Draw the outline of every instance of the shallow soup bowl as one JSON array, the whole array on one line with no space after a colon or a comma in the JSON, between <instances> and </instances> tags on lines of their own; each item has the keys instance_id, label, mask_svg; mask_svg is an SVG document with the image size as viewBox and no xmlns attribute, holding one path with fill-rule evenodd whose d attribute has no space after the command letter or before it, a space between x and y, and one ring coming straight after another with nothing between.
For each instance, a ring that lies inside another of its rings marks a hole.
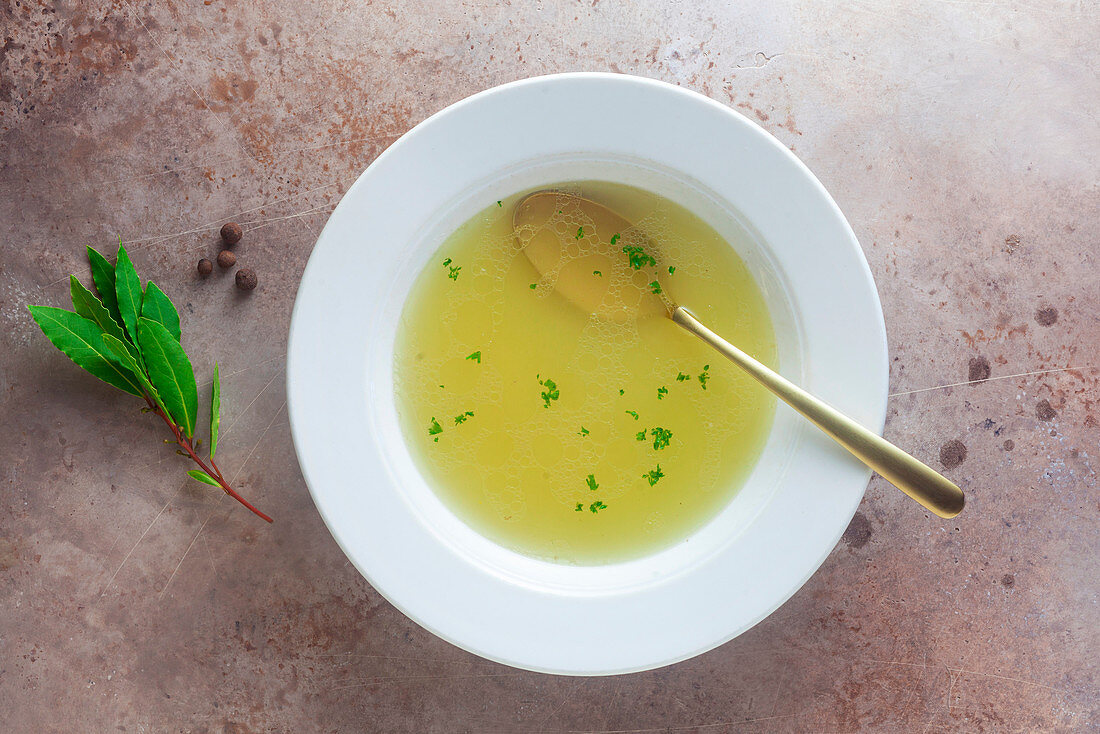
<instances>
[{"instance_id":1,"label":"shallow soup bowl","mask_svg":"<svg viewBox=\"0 0 1100 734\"><path fill-rule=\"evenodd\" d=\"M767 616L802 586L835 546L861 499L870 471L782 404L778 406L764 449L743 486L713 519L673 547L633 561L593 566L558 564L520 555L481 536L445 507L417 467L399 427L394 391L393 350L402 308L416 278L448 235L491 201L569 181L604 180L648 189L691 210L731 242L758 282L775 326L780 372L876 432L885 418L887 372L885 329L872 277L849 225L822 185L781 143L746 118L707 97L663 83L619 74L551 75L508 84L469 97L420 123L383 153L350 188L320 235L301 282L291 325L287 377L291 428L303 475L329 530L358 571L391 603L420 625L467 651L516 667L559 674L601 675L650 669L698 655L739 635Z\"/></svg>"}]
</instances>

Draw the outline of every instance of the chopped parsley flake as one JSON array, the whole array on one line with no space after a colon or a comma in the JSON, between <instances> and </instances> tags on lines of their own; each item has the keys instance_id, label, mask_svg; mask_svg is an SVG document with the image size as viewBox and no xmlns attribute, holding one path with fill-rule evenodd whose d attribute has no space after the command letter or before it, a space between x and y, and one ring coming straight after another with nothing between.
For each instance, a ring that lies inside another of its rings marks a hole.
<instances>
[{"instance_id":1,"label":"chopped parsley flake","mask_svg":"<svg viewBox=\"0 0 1100 734\"><path fill-rule=\"evenodd\" d=\"M589 474L586 479L586 484L591 491L595 491L599 486L595 479L593 474Z\"/></svg>"},{"instance_id":2,"label":"chopped parsley flake","mask_svg":"<svg viewBox=\"0 0 1100 734\"><path fill-rule=\"evenodd\" d=\"M537 288L537 283L531 283L529 286L529 288L533 290Z\"/></svg>"},{"instance_id":3,"label":"chopped parsley flake","mask_svg":"<svg viewBox=\"0 0 1100 734\"><path fill-rule=\"evenodd\" d=\"M447 277L453 280L457 281L458 276L461 269L461 266L453 266L450 264L454 261L448 257L443 262L444 267L448 268L449 272Z\"/></svg>"},{"instance_id":4,"label":"chopped parsley flake","mask_svg":"<svg viewBox=\"0 0 1100 734\"><path fill-rule=\"evenodd\" d=\"M709 373L709 364L704 366L703 372L698 375L698 379L703 389L706 390L707 388L707 382L710 378Z\"/></svg>"},{"instance_id":5,"label":"chopped parsley flake","mask_svg":"<svg viewBox=\"0 0 1100 734\"><path fill-rule=\"evenodd\" d=\"M575 508L575 512L579 512L583 511L583 503L577 502Z\"/></svg>"},{"instance_id":6,"label":"chopped parsley flake","mask_svg":"<svg viewBox=\"0 0 1100 734\"><path fill-rule=\"evenodd\" d=\"M657 396L658 400L662 400L664 396L668 394L668 387L662 386L657 389Z\"/></svg>"},{"instance_id":7,"label":"chopped parsley flake","mask_svg":"<svg viewBox=\"0 0 1100 734\"><path fill-rule=\"evenodd\" d=\"M680 382L689 380L691 376L685 373L679 372L676 378L676 381Z\"/></svg>"},{"instance_id":8,"label":"chopped parsley flake","mask_svg":"<svg viewBox=\"0 0 1100 734\"><path fill-rule=\"evenodd\" d=\"M659 450L668 446L673 435L671 431L660 427L654 427L650 429L653 440L653 446L654 450Z\"/></svg>"},{"instance_id":9,"label":"chopped parsley flake","mask_svg":"<svg viewBox=\"0 0 1100 734\"><path fill-rule=\"evenodd\" d=\"M580 240L583 236L583 226L581 226L580 228L579 226L575 237L575 239Z\"/></svg>"},{"instance_id":10,"label":"chopped parsley flake","mask_svg":"<svg viewBox=\"0 0 1100 734\"><path fill-rule=\"evenodd\" d=\"M502 207L502 200L498 200L497 203L498 207Z\"/></svg>"},{"instance_id":11,"label":"chopped parsley flake","mask_svg":"<svg viewBox=\"0 0 1100 734\"><path fill-rule=\"evenodd\" d=\"M623 389L619 389L619 395L622 396L625 394L625 390Z\"/></svg>"},{"instance_id":12,"label":"chopped parsley flake","mask_svg":"<svg viewBox=\"0 0 1100 734\"><path fill-rule=\"evenodd\" d=\"M539 384L543 386L546 389L540 393L540 396L544 402L544 408L550 408L550 401L555 401L559 399L559 391L555 382L552 379L548 378L544 380L539 379Z\"/></svg>"},{"instance_id":13,"label":"chopped parsley flake","mask_svg":"<svg viewBox=\"0 0 1100 734\"><path fill-rule=\"evenodd\" d=\"M636 411L628 410L624 412L626 413L633 416L634 420L639 420L639 415Z\"/></svg>"},{"instance_id":14,"label":"chopped parsley flake","mask_svg":"<svg viewBox=\"0 0 1100 734\"><path fill-rule=\"evenodd\" d=\"M593 275L600 277L602 277L602 272L598 270L594 270L593 273Z\"/></svg>"},{"instance_id":15,"label":"chopped parsley flake","mask_svg":"<svg viewBox=\"0 0 1100 734\"><path fill-rule=\"evenodd\" d=\"M467 360L473 360L480 364L481 362L481 358L482 354L480 350L472 353L465 358Z\"/></svg>"},{"instance_id":16,"label":"chopped parsley flake","mask_svg":"<svg viewBox=\"0 0 1100 734\"><path fill-rule=\"evenodd\" d=\"M659 294L663 291L660 284L657 280L653 280L649 285L653 294Z\"/></svg>"},{"instance_id":17,"label":"chopped parsley flake","mask_svg":"<svg viewBox=\"0 0 1100 734\"><path fill-rule=\"evenodd\" d=\"M598 500L589 505L589 509L593 514L598 513L600 510L608 508L606 504L599 500Z\"/></svg>"},{"instance_id":18,"label":"chopped parsley flake","mask_svg":"<svg viewBox=\"0 0 1100 734\"><path fill-rule=\"evenodd\" d=\"M454 419L455 425L459 425L465 422L469 417L473 417L474 413L471 411L465 411L464 413L457 415Z\"/></svg>"},{"instance_id":19,"label":"chopped parsley flake","mask_svg":"<svg viewBox=\"0 0 1100 734\"><path fill-rule=\"evenodd\" d=\"M628 256L630 267L635 270L639 270L647 266L656 266L656 261L653 257L646 253L641 246L623 246L622 251Z\"/></svg>"},{"instance_id":20,"label":"chopped parsley flake","mask_svg":"<svg viewBox=\"0 0 1100 734\"><path fill-rule=\"evenodd\" d=\"M620 234L616 233L611 237L610 242L610 246L614 246L620 238L621 236Z\"/></svg>"},{"instance_id":21,"label":"chopped parsley flake","mask_svg":"<svg viewBox=\"0 0 1100 734\"><path fill-rule=\"evenodd\" d=\"M583 426L581 426L578 435L584 436L588 436L590 432L589 431L588 429Z\"/></svg>"},{"instance_id":22,"label":"chopped parsley flake","mask_svg":"<svg viewBox=\"0 0 1100 734\"><path fill-rule=\"evenodd\" d=\"M664 475L658 462L655 469L649 471L643 474L642 477L647 480L650 486L654 486Z\"/></svg>"},{"instance_id":23,"label":"chopped parsley flake","mask_svg":"<svg viewBox=\"0 0 1100 734\"><path fill-rule=\"evenodd\" d=\"M445 387L442 383L441 385L440 383L439 388L444 389L445 389Z\"/></svg>"},{"instance_id":24,"label":"chopped parsley flake","mask_svg":"<svg viewBox=\"0 0 1100 734\"><path fill-rule=\"evenodd\" d=\"M647 430L643 429L643 430L637 433L635 437L637 441L641 442L646 440L647 436Z\"/></svg>"},{"instance_id":25,"label":"chopped parsley flake","mask_svg":"<svg viewBox=\"0 0 1100 734\"><path fill-rule=\"evenodd\" d=\"M674 273L676 269L674 266L669 266L668 269L668 271L670 275L674 274Z\"/></svg>"},{"instance_id":26,"label":"chopped parsley flake","mask_svg":"<svg viewBox=\"0 0 1100 734\"><path fill-rule=\"evenodd\" d=\"M437 435L443 432L443 428L436 419L435 417L432 417L428 431L428 435L432 436L436 436L435 441L438 442L438 438Z\"/></svg>"}]
</instances>

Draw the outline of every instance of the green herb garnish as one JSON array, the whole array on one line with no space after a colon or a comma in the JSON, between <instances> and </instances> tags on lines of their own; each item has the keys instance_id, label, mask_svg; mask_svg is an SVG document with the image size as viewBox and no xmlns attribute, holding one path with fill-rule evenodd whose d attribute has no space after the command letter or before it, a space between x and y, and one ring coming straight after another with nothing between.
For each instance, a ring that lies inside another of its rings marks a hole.
<instances>
[{"instance_id":1,"label":"green herb garnish","mask_svg":"<svg viewBox=\"0 0 1100 734\"><path fill-rule=\"evenodd\" d=\"M601 501L598 500L589 505L589 509L593 514L598 513L599 510L606 509L607 505Z\"/></svg>"},{"instance_id":2,"label":"green herb garnish","mask_svg":"<svg viewBox=\"0 0 1100 734\"><path fill-rule=\"evenodd\" d=\"M502 200L498 200L497 203L498 207L502 207Z\"/></svg>"},{"instance_id":3,"label":"green herb garnish","mask_svg":"<svg viewBox=\"0 0 1100 734\"><path fill-rule=\"evenodd\" d=\"M653 446L654 450L659 450L669 446L673 433L669 430L659 427L654 427L650 429L653 440Z\"/></svg>"},{"instance_id":4,"label":"green herb garnish","mask_svg":"<svg viewBox=\"0 0 1100 734\"><path fill-rule=\"evenodd\" d=\"M444 260L443 265L445 267L449 267L453 261L452 259L448 257Z\"/></svg>"},{"instance_id":5,"label":"green herb garnish","mask_svg":"<svg viewBox=\"0 0 1100 734\"><path fill-rule=\"evenodd\" d=\"M702 373L698 375L698 379L703 389L706 390L707 388L707 382L710 378L709 373L709 364L704 366Z\"/></svg>"},{"instance_id":6,"label":"green herb garnish","mask_svg":"<svg viewBox=\"0 0 1100 734\"><path fill-rule=\"evenodd\" d=\"M639 270L646 266L656 266L656 260L651 256L645 252L641 246L625 246L621 249L628 257L630 266L635 270Z\"/></svg>"},{"instance_id":7,"label":"green herb garnish","mask_svg":"<svg viewBox=\"0 0 1100 734\"><path fill-rule=\"evenodd\" d=\"M600 277L602 277L602 272L598 270L594 270L593 273L593 275Z\"/></svg>"},{"instance_id":8,"label":"green herb garnish","mask_svg":"<svg viewBox=\"0 0 1100 734\"><path fill-rule=\"evenodd\" d=\"M578 435L584 436L588 436L590 431L583 426L581 426Z\"/></svg>"},{"instance_id":9,"label":"green herb garnish","mask_svg":"<svg viewBox=\"0 0 1100 734\"><path fill-rule=\"evenodd\" d=\"M610 242L610 246L614 246L620 238L621 236L620 234L616 233L611 237Z\"/></svg>"},{"instance_id":10,"label":"green herb garnish","mask_svg":"<svg viewBox=\"0 0 1100 734\"><path fill-rule=\"evenodd\" d=\"M649 285L653 294L659 294L663 291L660 284L657 280L653 280Z\"/></svg>"},{"instance_id":11,"label":"green herb garnish","mask_svg":"<svg viewBox=\"0 0 1100 734\"><path fill-rule=\"evenodd\" d=\"M619 395L622 396L625 394L625 390L623 389L619 389Z\"/></svg>"},{"instance_id":12,"label":"green herb garnish","mask_svg":"<svg viewBox=\"0 0 1100 734\"><path fill-rule=\"evenodd\" d=\"M657 389L657 397L659 401L669 392L666 386L662 386Z\"/></svg>"},{"instance_id":13,"label":"green herb garnish","mask_svg":"<svg viewBox=\"0 0 1100 734\"><path fill-rule=\"evenodd\" d=\"M685 373L679 372L676 377L676 381L680 382L685 381L690 379L690 375Z\"/></svg>"},{"instance_id":14,"label":"green herb garnish","mask_svg":"<svg viewBox=\"0 0 1100 734\"><path fill-rule=\"evenodd\" d=\"M668 271L670 275L674 274L674 273L676 269L674 266L669 266L668 269Z\"/></svg>"},{"instance_id":15,"label":"green herb garnish","mask_svg":"<svg viewBox=\"0 0 1100 734\"><path fill-rule=\"evenodd\" d=\"M591 491L595 491L599 486L595 479L593 474L589 474L586 479L586 484Z\"/></svg>"},{"instance_id":16,"label":"green herb garnish","mask_svg":"<svg viewBox=\"0 0 1100 734\"><path fill-rule=\"evenodd\" d=\"M465 358L467 360L473 360L480 364L481 360L482 354L480 350L479 350L472 353Z\"/></svg>"},{"instance_id":17,"label":"green herb garnish","mask_svg":"<svg viewBox=\"0 0 1100 734\"><path fill-rule=\"evenodd\" d=\"M218 441L221 395L218 365L214 364L210 418L210 442L207 460L199 457L200 442L195 435L198 412L197 385L192 365L180 342L181 331L179 313L166 294L151 280L144 287L120 239L115 266L93 248L87 248L96 295L70 275L70 294L74 310L32 305L27 308L47 338L77 365L108 384L146 401L143 411L154 413L164 421L173 436L165 442L177 444L179 453L191 459L200 469L185 472L194 480L223 490L264 520L271 522L271 518L251 505L233 490L214 460Z\"/></svg>"},{"instance_id":18,"label":"green herb garnish","mask_svg":"<svg viewBox=\"0 0 1100 734\"><path fill-rule=\"evenodd\" d=\"M436 436L443 432L443 428L439 423L434 416L431 419L430 425L428 429L428 436ZM438 443L438 436L434 440Z\"/></svg>"},{"instance_id":19,"label":"green herb garnish","mask_svg":"<svg viewBox=\"0 0 1100 734\"><path fill-rule=\"evenodd\" d=\"M537 283L531 283L529 286L530 289L535 290L537 287Z\"/></svg>"},{"instance_id":20,"label":"green herb garnish","mask_svg":"<svg viewBox=\"0 0 1100 734\"><path fill-rule=\"evenodd\" d=\"M473 417L474 413L471 411L465 411L464 413L457 415L454 419L455 425L459 425L465 422L469 417Z\"/></svg>"},{"instance_id":21,"label":"green herb garnish","mask_svg":"<svg viewBox=\"0 0 1100 734\"><path fill-rule=\"evenodd\" d=\"M639 415L636 411L628 410L624 412L626 413L633 416L634 420L639 420Z\"/></svg>"},{"instance_id":22,"label":"green herb garnish","mask_svg":"<svg viewBox=\"0 0 1100 734\"><path fill-rule=\"evenodd\" d=\"M641 442L646 440L647 436L647 430L643 429L643 430L637 433L635 437L637 441Z\"/></svg>"},{"instance_id":23,"label":"green herb garnish","mask_svg":"<svg viewBox=\"0 0 1100 734\"><path fill-rule=\"evenodd\" d=\"M575 508L575 512L579 512L583 511L583 503L577 502Z\"/></svg>"},{"instance_id":24,"label":"green herb garnish","mask_svg":"<svg viewBox=\"0 0 1100 734\"><path fill-rule=\"evenodd\" d=\"M539 394L544 402L544 408L550 408L550 401L555 401L559 399L559 391L555 382L552 379L548 378L544 380L540 379L538 383L546 389Z\"/></svg>"},{"instance_id":25,"label":"green herb garnish","mask_svg":"<svg viewBox=\"0 0 1100 734\"><path fill-rule=\"evenodd\" d=\"M580 240L583 236L583 226L581 226L580 228L579 226L575 237L575 239Z\"/></svg>"},{"instance_id":26,"label":"green herb garnish","mask_svg":"<svg viewBox=\"0 0 1100 734\"><path fill-rule=\"evenodd\" d=\"M461 266L450 266L449 269L448 278L457 281L459 275L459 271L462 269Z\"/></svg>"},{"instance_id":27,"label":"green herb garnish","mask_svg":"<svg viewBox=\"0 0 1100 734\"><path fill-rule=\"evenodd\" d=\"M643 474L642 477L647 480L650 486L654 486L664 475L658 462L655 469L649 471Z\"/></svg>"}]
</instances>

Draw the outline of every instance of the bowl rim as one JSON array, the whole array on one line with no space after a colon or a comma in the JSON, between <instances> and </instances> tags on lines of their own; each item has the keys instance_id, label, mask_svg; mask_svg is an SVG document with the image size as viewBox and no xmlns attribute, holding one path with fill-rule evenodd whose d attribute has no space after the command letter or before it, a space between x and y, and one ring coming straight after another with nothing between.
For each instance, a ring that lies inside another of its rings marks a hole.
<instances>
[{"instance_id":1,"label":"bowl rim","mask_svg":"<svg viewBox=\"0 0 1100 734\"><path fill-rule=\"evenodd\" d=\"M839 337L862 347L858 364L850 359L851 376L833 368L829 374L857 396L858 404L850 405L847 391L834 396L833 403L878 433L885 423L888 374L886 332L874 279L850 225L820 182L784 145L744 115L698 93L655 80L617 74L580 72L528 78L479 92L437 112L408 131L372 162L346 193L321 232L301 280L292 315L287 358L287 398L292 436L302 473L321 516L341 549L376 590L406 615L435 634L470 652L516 667L560 674L583 675L613 674L660 667L710 650L755 625L796 592L824 561L843 533L863 494L870 472L821 437L799 445L803 463L795 469L799 482L813 477L810 466L830 467L835 476L814 479L840 494L830 505L801 491L808 508L790 507L800 523L826 518L830 530L816 533L813 557L799 557L798 542L787 548L778 537L787 575L783 593L771 592L765 605L756 604L752 614L734 623L716 612L694 620L713 630L702 643L698 634L678 646L665 640L642 651L625 649L627 641L642 643L635 629L616 639L616 647L591 656L575 648L576 662L550 650L545 642L534 643L519 629L510 629L499 645L472 626L469 617L478 608L477 600L462 599L453 618L440 615L431 605L440 603L440 594L464 594L457 582L476 580L479 590L514 588L536 614L570 614L570 600L591 610L593 598L557 597L550 590L533 588L488 568L471 569L466 558L448 570L459 576L453 583L417 596L389 570L382 571L386 537L364 540L349 516L363 502L335 480L332 467L341 465L341 456L318 442L317 398L333 397L316 384L324 375L317 324L322 304L348 301L330 290L339 277L331 273L334 249L351 242L349 225L375 197L383 198L375 179L399 179L393 164L415 146L484 106L499 107L514 97L522 101L571 90L598 104L600 95L666 103L680 119L692 116L725 120L731 140L777 165L815 211L816 221L828 231L816 234L842 265L833 275L848 287L837 296L857 322L857 333ZM829 364L839 358L818 334L806 348ZM443 582L423 558L416 572ZM360 370L366 401L375 389ZM356 408L341 405L339 415L347 418ZM341 365L341 375L353 379L354 370ZM806 386L827 394L830 384ZM384 536L387 529L376 523L370 528ZM701 588L695 600L709 598ZM445 563L448 559L437 554L432 560ZM409 181L396 180L397 190ZM401 512L392 503L386 509Z\"/></svg>"}]
</instances>

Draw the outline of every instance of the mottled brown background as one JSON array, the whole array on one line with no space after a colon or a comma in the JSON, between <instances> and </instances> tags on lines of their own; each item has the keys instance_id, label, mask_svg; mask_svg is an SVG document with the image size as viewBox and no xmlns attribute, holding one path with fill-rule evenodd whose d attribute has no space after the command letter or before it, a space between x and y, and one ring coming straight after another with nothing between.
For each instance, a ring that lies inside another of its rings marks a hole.
<instances>
[{"instance_id":1,"label":"mottled brown background","mask_svg":"<svg viewBox=\"0 0 1100 734\"><path fill-rule=\"evenodd\" d=\"M284 0L96 3L2 0L0 18L0 726L7 731L757 732L830 731L1076 731L1100 728L1100 499L1097 482L1100 361L1099 12L1094 2L680 2L397 2ZM890 337L892 399L885 435L947 471L970 495L965 515L941 522L876 478L845 537L818 573L770 619L720 649L669 669L605 679L560 678L521 672L478 659L432 637L391 608L350 568L315 512L294 459L286 412L283 354L299 274L328 213L359 172L401 133L451 102L501 82L563 70L609 70L658 78L703 92L758 121L811 166L850 218L877 280ZM222 365L225 414L222 467L278 522L267 527L223 495L182 479L185 463L161 443L162 427L131 399L81 373L50 346L30 321L25 303L64 304L67 272L86 274L85 244L106 248L121 235L139 268L182 306L187 346L206 381L215 357ZM198 280L195 260L216 253L216 228L230 218L245 224L239 259L259 271L260 288L243 298L225 274ZM990 375L979 384L933 388Z\"/></svg>"}]
</instances>

